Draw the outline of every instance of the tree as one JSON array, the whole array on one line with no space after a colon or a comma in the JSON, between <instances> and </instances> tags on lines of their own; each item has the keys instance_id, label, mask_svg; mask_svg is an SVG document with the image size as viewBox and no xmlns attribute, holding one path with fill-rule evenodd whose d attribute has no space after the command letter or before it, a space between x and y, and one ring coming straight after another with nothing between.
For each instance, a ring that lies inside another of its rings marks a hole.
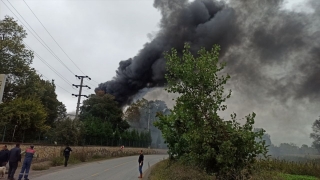
<instances>
[{"instance_id":1,"label":"tree","mask_svg":"<svg viewBox=\"0 0 320 180\"><path fill-rule=\"evenodd\" d=\"M45 108L47 113L46 124L53 126L55 121L59 119L63 119L66 118L66 109L63 103L62 103L57 99L57 95L55 92L56 87L53 81L51 82L43 80L40 80L39 83L41 85L42 89L41 92L39 87L39 89L38 96L40 97L41 101Z\"/></svg>"},{"instance_id":2,"label":"tree","mask_svg":"<svg viewBox=\"0 0 320 180\"><path fill-rule=\"evenodd\" d=\"M88 99L83 101L83 106L81 106L80 120L84 122L87 117L94 117L98 118L103 122L109 122L112 126L112 128L115 132L115 129L119 129L120 132L122 132L129 128L129 123L128 125L127 121L122 120L123 115L122 111L115 100L114 96L107 94L101 95L97 95L91 94Z\"/></svg>"},{"instance_id":3,"label":"tree","mask_svg":"<svg viewBox=\"0 0 320 180\"><path fill-rule=\"evenodd\" d=\"M113 134L112 125L110 122L106 121L102 121L101 119L91 116L92 117L87 117L83 122L85 130L86 141L85 139L86 144L98 144L102 145L103 144L107 144L109 139L109 143L110 142Z\"/></svg>"},{"instance_id":4,"label":"tree","mask_svg":"<svg viewBox=\"0 0 320 180\"><path fill-rule=\"evenodd\" d=\"M137 101L137 102L131 104L127 109L124 114L124 119L125 119L132 122L136 122L140 121L141 115L141 109L147 106L148 102L147 100L143 98L144 99L138 100Z\"/></svg>"},{"instance_id":5,"label":"tree","mask_svg":"<svg viewBox=\"0 0 320 180\"><path fill-rule=\"evenodd\" d=\"M82 139L84 135L84 127L82 122L75 120L71 120L70 118L66 118L66 119L59 121L55 122L55 128L52 128L46 135L51 141L55 141L59 143L59 144L80 145L82 144Z\"/></svg>"},{"instance_id":6,"label":"tree","mask_svg":"<svg viewBox=\"0 0 320 180\"><path fill-rule=\"evenodd\" d=\"M255 141L256 138L262 139L263 131L254 132L253 128L255 113L246 116L246 122L242 127L236 120L236 114L231 114L231 120L225 120L219 117L218 112L226 110L227 106L223 104L231 95L231 91L225 95L224 86L230 77L229 75L222 75L225 64L218 61L220 47L215 45L210 51L206 51L203 47L198 53L198 57L194 57L190 51L190 46L186 44L181 57L175 49L164 54L167 61L167 71L166 78L168 82L168 86L166 90L170 93L177 93L180 95L176 100L176 104L170 114L166 116L161 113L157 113L160 119L155 124L161 131L168 146L170 158L184 161L205 169L208 172L215 173L219 178L232 179L236 179L243 174L248 175L253 166L256 157L260 154L265 155L267 151L263 141Z\"/></svg>"},{"instance_id":7,"label":"tree","mask_svg":"<svg viewBox=\"0 0 320 180\"><path fill-rule=\"evenodd\" d=\"M320 152L320 116L319 119L316 119L313 124L312 127L313 133L310 134L310 137L314 140L312 146Z\"/></svg>"},{"instance_id":8,"label":"tree","mask_svg":"<svg viewBox=\"0 0 320 180\"><path fill-rule=\"evenodd\" d=\"M32 64L33 56L33 52L25 47L23 40L27 34L22 26L18 25L16 21L11 17L5 16L4 20L0 21L0 28L1 34L5 34L5 39L1 41L1 51L0 58L1 56L0 67L0 72L8 75L6 86L3 97L3 102L14 99L19 93L24 92L29 92L28 87L32 89L32 85L27 86L30 82L30 78L36 76L35 71L29 66Z\"/></svg>"},{"instance_id":9,"label":"tree","mask_svg":"<svg viewBox=\"0 0 320 180\"><path fill-rule=\"evenodd\" d=\"M23 41L27 35L26 31L12 17L6 16L0 23L0 32L5 35L4 40L1 40L0 48L0 72L8 75L3 98L4 106L9 106L9 103L19 98L28 99L37 99L37 102L45 109L46 115L45 125L54 126L53 122L59 118L61 119L66 114L66 110L63 104L57 100L57 96L55 92L55 86L53 82L43 80L31 66L34 57L33 52L26 47ZM9 127L14 127L14 124L9 124ZM0 121L4 121L2 116L0 117Z\"/></svg>"},{"instance_id":10,"label":"tree","mask_svg":"<svg viewBox=\"0 0 320 180\"><path fill-rule=\"evenodd\" d=\"M21 141L28 140L36 139L38 137L38 133L45 132L51 127L45 124L47 114L40 100L36 98L16 98L8 103L4 103L0 105L0 116L4 126L5 125L8 132L13 132L15 128L15 140ZM12 139L7 139L10 141Z\"/></svg>"}]
</instances>

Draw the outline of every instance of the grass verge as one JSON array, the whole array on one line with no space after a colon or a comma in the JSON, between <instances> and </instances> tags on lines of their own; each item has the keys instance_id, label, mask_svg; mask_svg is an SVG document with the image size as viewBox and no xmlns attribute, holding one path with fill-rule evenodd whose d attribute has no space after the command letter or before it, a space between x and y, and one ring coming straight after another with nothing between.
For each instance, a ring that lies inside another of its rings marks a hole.
<instances>
[{"instance_id":1,"label":"grass verge","mask_svg":"<svg viewBox=\"0 0 320 180\"><path fill-rule=\"evenodd\" d=\"M163 160L155 165L155 166L151 172L148 179L151 180L169 180L167 179L174 180L213 180L216 179L212 176L207 175L206 173L198 169L191 167L186 166L178 162L171 162L168 160Z\"/></svg>"},{"instance_id":2,"label":"grass verge","mask_svg":"<svg viewBox=\"0 0 320 180\"><path fill-rule=\"evenodd\" d=\"M315 180L320 179L320 161L302 162L290 162L282 160L272 159L268 160L259 160L256 164L256 169L250 180ZM156 164L152 170L148 178L150 180L164 180L168 179L177 180L215 180L216 178L207 174L207 173L196 168L184 165L178 162L171 162L167 159Z\"/></svg>"},{"instance_id":3,"label":"grass verge","mask_svg":"<svg viewBox=\"0 0 320 180\"><path fill-rule=\"evenodd\" d=\"M300 175L283 174L282 174L279 175L284 178L286 180L318 180L318 178L310 176Z\"/></svg>"}]
</instances>

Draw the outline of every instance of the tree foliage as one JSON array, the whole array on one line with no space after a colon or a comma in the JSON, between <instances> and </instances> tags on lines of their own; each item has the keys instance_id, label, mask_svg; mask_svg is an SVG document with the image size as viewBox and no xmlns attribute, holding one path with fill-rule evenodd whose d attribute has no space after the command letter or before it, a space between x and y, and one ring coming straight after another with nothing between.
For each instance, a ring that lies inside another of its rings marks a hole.
<instances>
[{"instance_id":1,"label":"tree foliage","mask_svg":"<svg viewBox=\"0 0 320 180\"><path fill-rule=\"evenodd\" d=\"M256 138L262 139L263 131L254 132L253 128L255 113L246 116L246 123L241 126L236 120L236 114L231 114L231 120L225 120L219 117L218 112L226 110L227 106L223 104L231 95L231 91L225 93L224 86L230 77L229 75L221 75L225 64L218 61L220 46L214 46L210 51L206 51L203 47L198 53L198 57L194 57L189 50L190 46L186 44L181 57L176 50L172 49L170 53L165 53L165 57L167 61L167 71L166 78L168 82L167 92L172 93L179 93L180 95L176 100L176 104L170 114L166 116L159 113L160 120L154 124L162 131L165 140L168 145L170 157L187 161L205 169L209 172L215 173L221 178L234 179L238 178L244 173L244 169L249 170L251 169L255 159L260 154L265 155L267 151L263 141L255 141Z\"/></svg>"},{"instance_id":2,"label":"tree foliage","mask_svg":"<svg viewBox=\"0 0 320 180\"><path fill-rule=\"evenodd\" d=\"M118 129L122 132L129 128L129 124L126 121L122 120L123 113L121 109L118 105L113 96L109 94L97 95L93 94L91 95L90 95L88 99L83 101L83 106L81 106L80 121L84 121L88 118L94 117L98 119L102 122L109 122L111 125L113 130Z\"/></svg>"},{"instance_id":3,"label":"tree foliage","mask_svg":"<svg viewBox=\"0 0 320 180\"><path fill-rule=\"evenodd\" d=\"M34 82L33 80L36 75L35 70L30 67L32 63L33 57L33 52L25 47L23 40L27 34L23 27L19 25L13 18L6 16L0 23L0 28L1 34L5 34L5 38L1 42L1 51L0 72L8 75L7 80L6 87L4 92L3 101L5 102L13 99L20 94L24 96L30 96L33 89L37 87L33 86Z\"/></svg>"},{"instance_id":4,"label":"tree foliage","mask_svg":"<svg viewBox=\"0 0 320 180\"><path fill-rule=\"evenodd\" d=\"M16 135L17 139L29 141L40 140L39 135L47 130L49 126L54 127L54 121L63 118L65 118L66 112L65 106L57 100L57 96L55 92L55 86L53 82L43 80L31 66L34 57L32 51L27 48L23 41L27 35L26 31L12 17L6 16L0 23L0 33L5 35L4 39L0 43L0 74L7 74L8 76L3 95L3 107L12 107L11 114L16 114L15 120L11 120L4 126L5 123L0 123L8 132L12 132L16 122L13 121L19 121L22 126L17 129ZM0 122L8 122L7 108L2 108L0 111ZM38 137L31 137L29 131L34 131L34 128L29 126L33 121L37 121L40 119L36 128L37 132L31 133ZM14 106L21 107L30 105L30 108L22 108L22 109L13 107ZM31 118L36 114L42 117ZM45 116L45 120L43 123L41 118ZM35 108L33 113L31 108ZM44 110L43 114L39 113ZM38 103L37 108L35 103ZM26 112L27 109L31 112Z\"/></svg>"},{"instance_id":5,"label":"tree foliage","mask_svg":"<svg viewBox=\"0 0 320 180\"><path fill-rule=\"evenodd\" d=\"M6 127L9 132L13 132L14 128L16 132L14 140L22 141L25 139L33 139L37 136L39 132L45 132L51 127L45 124L47 115L46 111L40 100L36 98L16 98L8 103L4 103L0 105L0 114L2 122ZM13 127L16 126L16 128Z\"/></svg>"},{"instance_id":6,"label":"tree foliage","mask_svg":"<svg viewBox=\"0 0 320 180\"><path fill-rule=\"evenodd\" d=\"M316 119L313 124L312 127L313 133L310 134L310 137L314 140L312 146L318 150L320 153L320 116L319 119Z\"/></svg>"},{"instance_id":7,"label":"tree foliage","mask_svg":"<svg viewBox=\"0 0 320 180\"><path fill-rule=\"evenodd\" d=\"M55 128L52 128L47 134L46 132L46 137L51 141L55 141L59 143L59 144L80 145L83 143L84 131L85 131L83 123L77 120L73 120L69 118L67 118L65 119L60 121L56 121L55 124Z\"/></svg>"}]
</instances>

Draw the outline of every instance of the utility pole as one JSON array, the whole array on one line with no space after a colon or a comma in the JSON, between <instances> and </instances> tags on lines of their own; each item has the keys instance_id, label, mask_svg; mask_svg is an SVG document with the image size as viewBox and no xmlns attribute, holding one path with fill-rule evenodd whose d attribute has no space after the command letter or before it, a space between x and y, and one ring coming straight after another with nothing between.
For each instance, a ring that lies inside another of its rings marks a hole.
<instances>
[{"instance_id":1,"label":"utility pole","mask_svg":"<svg viewBox=\"0 0 320 180\"><path fill-rule=\"evenodd\" d=\"M80 104L81 96L83 96L87 98L89 97L86 95L82 95L82 87L87 87L88 89L92 89L89 86L85 85L83 85L83 79L85 78L89 78L87 79L91 80L91 78L87 76L79 76L75 75L75 77L76 77L81 80L81 81L80 85L75 85L73 84L71 85L76 87L76 88L80 87L79 92L79 94L72 94L73 96L78 97L78 101L76 110L76 114L75 119L79 118L78 117L79 112L79 108Z\"/></svg>"}]
</instances>

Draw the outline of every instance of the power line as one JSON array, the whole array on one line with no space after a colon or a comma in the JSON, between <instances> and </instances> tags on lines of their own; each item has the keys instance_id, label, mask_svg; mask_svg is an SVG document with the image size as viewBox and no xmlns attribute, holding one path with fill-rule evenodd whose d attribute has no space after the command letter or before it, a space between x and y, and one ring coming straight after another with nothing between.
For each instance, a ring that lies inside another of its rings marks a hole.
<instances>
[{"instance_id":1,"label":"power line","mask_svg":"<svg viewBox=\"0 0 320 180\"><path fill-rule=\"evenodd\" d=\"M99 84L100 83L94 80L91 81L93 81Z\"/></svg>"},{"instance_id":2,"label":"power line","mask_svg":"<svg viewBox=\"0 0 320 180\"><path fill-rule=\"evenodd\" d=\"M97 86L93 84L88 81L87 83L93 86Z\"/></svg>"},{"instance_id":3,"label":"power line","mask_svg":"<svg viewBox=\"0 0 320 180\"><path fill-rule=\"evenodd\" d=\"M1 0L5 5L14 15L19 21L21 21L21 24L36 38L50 53L65 67L74 75L76 75L64 64L52 50L44 41L36 32L28 23L23 17L15 8L11 3L7 0L8 2L16 11L22 18L30 27L38 37L38 38L34 35L32 31L25 25L23 23L15 13L13 12L3 0Z\"/></svg>"},{"instance_id":4,"label":"power line","mask_svg":"<svg viewBox=\"0 0 320 180\"><path fill-rule=\"evenodd\" d=\"M62 87L55 83L55 85L67 92L71 94L73 94ZM50 79L45 76L37 70L36 70L40 75L44 77L48 80L50 81Z\"/></svg>"},{"instance_id":5,"label":"power line","mask_svg":"<svg viewBox=\"0 0 320 180\"><path fill-rule=\"evenodd\" d=\"M50 36L55 42L64 53L75 66L84 74L85 74L74 62L63 49L53 37L47 29L39 19L33 11L26 2L25 0L23 0L23 1L29 9L40 23L42 26Z\"/></svg>"},{"instance_id":6,"label":"power line","mask_svg":"<svg viewBox=\"0 0 320 180\"><path fill-rule=\"evenodd\" d=\"M30 50L33 51L36 56L48 67L63 80L68 84L73 84L65 78L64 77L63 75L62 75L57 71L45 60L37 53L33 50L32 49L27 43L23 42L26 47Z\"/></svg>"},{"instance_id":7,"label":"power line","mask_svg":"<svg viewBox=\"0 0 320 180\"><path fill-rule=\"evenodd\" d=\"M64 53L75 66L84 74L85 74L77 65L70 57L63 49L59 44L54 38L51 34L47 29L36 15L32 9L30 7L25 0L22 1L26 4L26 5L28 8L36 18L42 26L50 36L55 42L58 46ZM100 83L94 80L91 80L97 83L98 84ZM88 83L92 85L94 84Z\"/></svg>"},{"instance_id":8,"label":"power line","mask_svg":"<svg viewBox=\"0 0 320 180\"><path fill-rule=\"evenodd\" d=\"M21 23L42 45L63 65L74 75L75 75L59 58L52 50L44 41L31 26L23 17L13 5L7 0L9 3L21 17L30 27L38 37L38 38L34 35L32 31L22 22L19 18L8 6L3 0L1 0L6 7L10 10L17 19L21 21ZM30 10L41 24L50 36L55 42L59 47L72 62L81 72L83 72L74 62L62 48L45 27L43 24L35 14L25 1L24 2L28 7ZM93 79L92 81L98 83L96 84L101 84ZM88 84L91 84L93 86L97 86L90 83Z\"/></svg>"}]
</instances>

